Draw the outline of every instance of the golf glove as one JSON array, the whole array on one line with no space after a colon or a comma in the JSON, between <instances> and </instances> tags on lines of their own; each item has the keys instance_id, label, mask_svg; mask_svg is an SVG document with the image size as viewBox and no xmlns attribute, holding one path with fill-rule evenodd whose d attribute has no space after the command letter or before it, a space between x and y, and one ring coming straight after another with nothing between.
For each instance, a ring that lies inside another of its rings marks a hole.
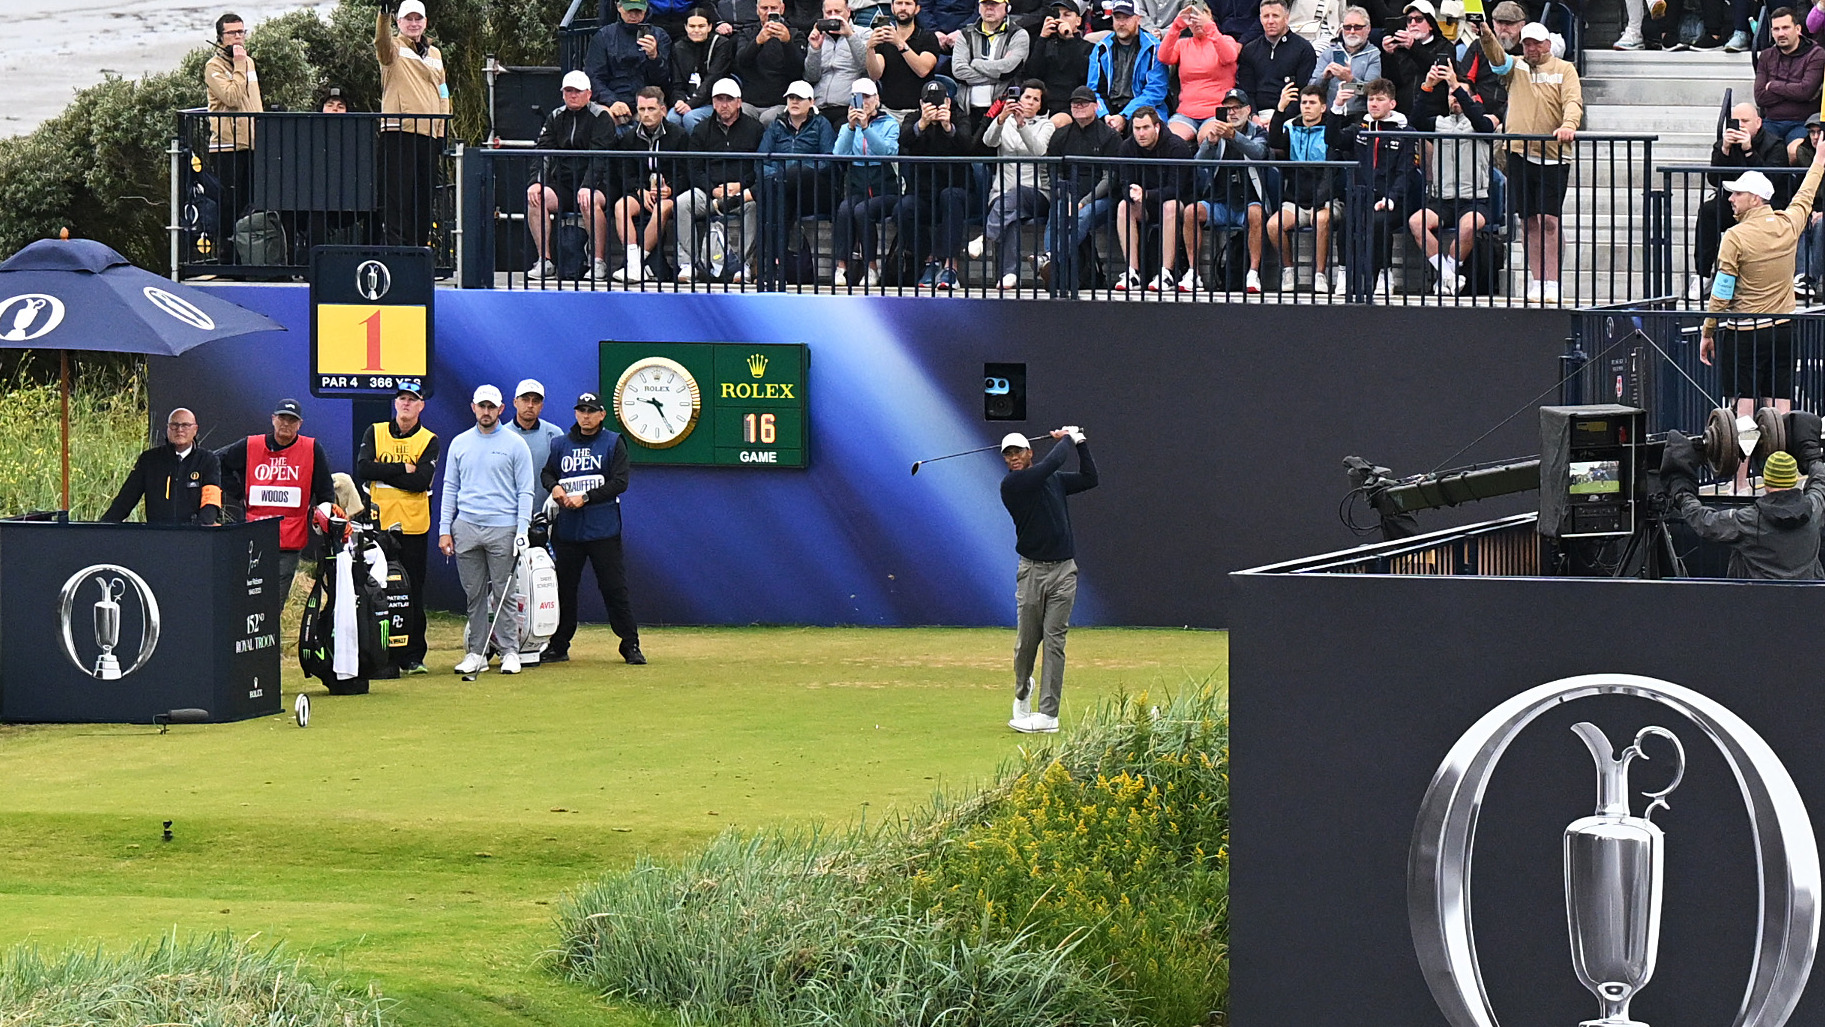
<instances>
[{"instance_id":1,"label":"golf glove","mask_svg":"<svg viewBox=\"0 0 1825 1027\"><path fill-rule=\"evenodd\" d=\"M514 542L516 552L525 550L528 546L529 542L527 534L522 533L516 535Z\"/></svg>"},{"instance_id":2,"label":"golf glove","mask_svg":"<svg viewBox=\"0 0 1825 1027\"><path fill-rule=\"evenodd\" d=\"M1079 426L1071 426L1067 425L1064 429L1075 444L1085 442L1085 434Z\"/></svg>"}]
</instances>

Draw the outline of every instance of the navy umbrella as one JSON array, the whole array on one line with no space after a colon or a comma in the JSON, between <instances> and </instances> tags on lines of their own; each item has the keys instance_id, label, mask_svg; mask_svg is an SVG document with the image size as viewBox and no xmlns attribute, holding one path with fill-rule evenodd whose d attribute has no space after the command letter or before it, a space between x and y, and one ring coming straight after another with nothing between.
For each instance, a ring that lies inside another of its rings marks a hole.
<instances>
[{"instance_id":1,"label":"navy umbrella","mask_svg":"<svg viewBox=\"0 0 1825 1027\"><path fill-rule=\"evenodd\" d=\"M69 509L69 387L68 354L69 350L175 356L206 342L267 331L285 331L284 325L202 290L182 285L135 266L108 246L91 240L58 239L33 242L0 264L0 348L58 349L62 357L62 506Z\"/></svg>"}]
</instances>

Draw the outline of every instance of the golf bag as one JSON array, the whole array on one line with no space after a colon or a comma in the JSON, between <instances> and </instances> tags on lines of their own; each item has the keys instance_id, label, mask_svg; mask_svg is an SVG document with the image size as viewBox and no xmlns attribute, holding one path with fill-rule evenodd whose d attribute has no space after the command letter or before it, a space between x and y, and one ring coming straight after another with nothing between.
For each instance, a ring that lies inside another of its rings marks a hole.
<instances>
[{"instance_id":1,"label":"golf bag","mask_svg":"<svg viewBox=\"0 0 1825 1027\"><path fill-rule=\"evenodd\" d=\"M371 678L388 676L392 670L388 657L390 621L387 592L388 560L370 533L347 521L337 508L329 516L317 512L311 520L324 554L318 561L316 577L305 605L298 641L300 666L306 676L319 678L333 695L367 694Z\"/></svg>"},{"instance_id":2,"label":"golf bag","mask_svg":"<svg viewBox=\"0 0 1825 1027\"><path fill-rule=\"evenodd\" d=\"M558 593L555 565L548 548L550 526L556 515L556 502L549 499L531 519L528 534L528 546L517 558L511 594L508 599L517 623L522 666L536 665L558 625L559 613Z\"/></svg>"}]
</instances>

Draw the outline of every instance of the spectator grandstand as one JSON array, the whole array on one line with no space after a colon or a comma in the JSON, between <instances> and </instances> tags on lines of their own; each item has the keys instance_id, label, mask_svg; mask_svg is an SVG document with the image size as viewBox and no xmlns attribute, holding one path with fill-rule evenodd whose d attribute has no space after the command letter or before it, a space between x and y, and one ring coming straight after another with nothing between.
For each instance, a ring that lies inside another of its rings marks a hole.
<instances>
[{"instance_id":1,"label":"spectator grandstand","mask_svg":"<svg viewBox=\"0 0 1825 1027\"><path fill-rule=\"evenodd\" d=\"M834 146L838 133L797 133L783 152L739 152L721 141L710 161L688 137L681 152L615 143L582 151L543 151L500 116L486 148L453 143L416 171L429 181L439 271L467 288L737 290L1247 302L1597 305L1676 295L1695 305L1705 292L1698 227L1720 174L1711 169L1732 105L1772 96L1756 80L1757 53L1653 46L1703 34L1696 16L1652 22L1646 50L1634 50L1621 3L1590 6L1582 20L1556 1L1531 10L1566 68L1551 113L1512 123L1507 82L1530 73L1510 3L1492 8L1491 47L1455 1L1411 0L1397 31L1385 13L1372 15L1369 46L1397 71L1401 110L1375 127L1411 137L1407 144L1354 145L1368 84L1353 74L1367 63L1333 30L1348 19L1341 2L1320 21L1298 4L1290 33L1279 5L1259 18L1250 44L1309 49L1312 60L1275 53L1246 77L1280 64L1313 69L1272 91L1319 82L1325 130L1260 148L1223 142L1264 138L1275 108L1209 106L1226 77L1227 41L1198 63L1194 112L1178 117L1184 61L1160 62L1149 24L1178 35L1171 55L1186 52L1203 25L1218 41L1242 40L1233 4L1093 5L1084 11L1083 34L1099 48L1078 74L1124 86L1166 78L1162 119L1194 137L1167 174L1175 212L1203 204L1198 229L1116 219L1110 194L1134 176L1117 143L1100 157L1052 155L997 130L1023 81L1046 85L1038 106L1055 130L1072 122L1053 46L1030 47L1076 13L1065 4L986 4L996 29L965 32L968 57L1026 51L1030 65L984 70L955 69L947 46L921 88L942 89L946 104L892 107L887 90L816 88L820 113L840 127L848 105L874 107L906 132L940 107L954 111L951 148L902 144L894 155ZM374 200L370 115L182 112L174 154L173 263L180 274L278 278L302 275L313 243L382 241ZM608 209L653 175L707 197L691 216L666 219L644 269L629 269L623 225L566 208L545 233L526 201L552 166L606 186ZM795 6L771 46L796 50L801 68L807 41L868 35L876 52L906 45L895 12L947 34L928 8L901 0L799 25ZM251 123L236 130L292 154L250 158L241 209L221 212L211 142L236 118ZM557 77L582 67L602 33L626 30L577 18L563 27L543 111L562 107ZM1297 179L1322 172L1335 193L1324 255L1312 216L1277 217ZM699 7L717 38L747 39L763 31L767 4ZM871 180L864 197L899 197L844 229L838 208L856 174ZM1013 218L1005 209L1008 183L1093 182L1049 202L1043 190ZM1566 182L1556 237L1538 230L1538 190L1551 191L1557 175ZM1494 122L1446 117L1462 86ZM1132 8L1142 15L1138 47L1109 29ZM703 83L655 82L671 102L704 91ZM867 84L885 64L842 52ZM1767 8L1756 15L1756 48L1774 47ZM750 188L725 210L717 188L738 180ZM301 147L319 154L319 167L302 175L295 159ZM1805 127L1779 122L1784 141L1802 146ZM1125 139L1133 128L1113 110L1106 119ZM637 126L610 109L624 140ZM924 182L942 183L946 199L925 195ZM654 61L643 72L660 76L676 64ZM1454 246L1452 236L1469 227L1476 239ZM1130 227L1146 238L1123 245Z\"/></svg>"}]
</instances>

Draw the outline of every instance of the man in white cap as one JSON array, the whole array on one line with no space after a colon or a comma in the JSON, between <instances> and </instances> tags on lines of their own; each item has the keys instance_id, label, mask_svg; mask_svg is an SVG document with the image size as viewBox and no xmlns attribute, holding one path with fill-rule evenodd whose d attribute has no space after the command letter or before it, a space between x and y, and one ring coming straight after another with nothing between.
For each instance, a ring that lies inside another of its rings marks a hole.
<instances>
[{"instance_id":1,"label":"man in white cap","mask_svg":"<svg viewBox=\"0 0 1825 1027\"><path fill-rule=\"evenodd\" d=\"M503 597L510 586L518 553L526 547L536 477L528 449L518 432L500 430L501 393L493 384L476 387L471 400L476 425L452 440L447 458L439 515L439 550L447 557L455 557L467 601L465 655L454 671L467 676L487 669L491 628L494 648L501 652L501 672L511 674L520 671L519 642L511 617L503 628L499 614Z\"/></svg>"},{"instance_id":2,"label":"man in white cap","mask_svg":"<svg viewBox=\"0 0 1825 1027\"><path fill-rule=\"evenodd\" d=\"M513 403L515 414L507 426L518 434L526 444L536 473L542 470L548 457L552 440L565 434L562 428L541 419L545 398L545 386L537 379L527 378L521 380L515 388Z\"/></svg>"},{"instance_id":3,"label":"man in white cap","mask_svg":"<svg viewBox=\"0 0 1825 1027\"><path fill-rule=\"evenodd\" d=\"M544 157L536 167L527 189L527 225L538 256L527 277L540 279L555 276L550 239L552 218L566 213L587 212L593 246L592 279L599 281L607 280L606 246L608 241L606 168L592 167L590 157ZM591 99L591 83L586 73L572 69L562 80L563 103L550 112L535 145L538 150L577 151L614 149L617 139L617 124L606 108Z\"/></svg>"},{"instance_id":4,"label":"man in white cap","mask_svg":"<svg viewBox=\"0 0 1825 1027\"><path fill-rule=\"evenodd\" d=\"M1766 174L1752 170L1723 183L1737 222L1723 235L1708 308L1710 314L1732 313L1719 332L1716 316L1706 318L1701 329L1700 357L1705 364L1718 363L1721 395L1737 397L1737 411L1747 417L1758 404L1790 410L1794 386L1792 337L1795 302L1792 288L1796 250L1800 236L1807 229L1825 165L1825 148L1818 150L1792 202L1778 212L1768 205L1776 190Z\"/></svg>"},{"instance_id":5,"label":"man in white cap","mask_svg":"<svg viewBox=\"0 0 1825 1027\"><path fill-rule=\"evenodd\" d=\"M1025 435L1012 432L1002 439L1002 452L1008 471L1000 486L1001 499L1013 519L1017 538L1017 638L1014 663L1015 697L1009 726L1022 733L1056 733L1062 688L1065 642L1077 586L1074 541L1065 497L1097 487L1098 475L1080 427L1067 426L1048 433L1058 442L1037 464ZM1033 669L1043 639L1044 651L1038 710L1032 709ZM1064 460L1071 450L1077 452L1078 471L1064 472Z\"/></svg>"},{"instance_id":6,"label":"man in white cap","mask_svg":"<svg viewBox=\"0 0 1825 1027\"><path fill-rule=\"evenodd\" d=\"M424 246L430 243L432 193L440 143L447 130L444 117L452 112L446 71L439 48L429 43L427 11L421 0L402 0L394 20L397 35L387 21L388 2L379 4L376 43L382 93L380 126L377 158L385 242L390 245Z\"/></svg>"},{"instance_id":7,"label":"man in white cap","mask_svg":"<svg viewBox=\"0 0 1825 1027\"><path fill-rule=\"evenodd\" d=\"M1560 302L1560 218L1570 171L1570 148L1585 111L1577 67L1553 55L1550 33L1539 22L1528 22L1521 30L1522 60L1514 62L1504 76L1509 89L1507 131L1520 136L1552 136L1546 141L1509 141L1508 201L1523 221L1529 279L1524 296L1528 302L1556 305ZM1494 65L1506 60L1493 33L1481 36L1486 55Z\"/></svg>"},{"instance_id":8,"label":"man in white cap","mask_svg":"<svg viewBox=\"0 0 1825 1027\"><path fill-rule=\"evenodd\" d=\"M687 161L689 188L676 198L678 283L686 285L723 262L734 267L729 279L738 284L751 279L754 251L758 238L758 213L755 198L757 166L749 159L718 160L711 158L695 158ZM690 135L687 150L701 154L752 154L760 151L765 131L760 121L744 111L741 84L726 77L712 86L712 117L704 119ZM741 238L732 241L714 225L701 262L697 229L698 219L740 213ZM733 254L740 250L739 263Z\"/></svg>"}]
</instances>

